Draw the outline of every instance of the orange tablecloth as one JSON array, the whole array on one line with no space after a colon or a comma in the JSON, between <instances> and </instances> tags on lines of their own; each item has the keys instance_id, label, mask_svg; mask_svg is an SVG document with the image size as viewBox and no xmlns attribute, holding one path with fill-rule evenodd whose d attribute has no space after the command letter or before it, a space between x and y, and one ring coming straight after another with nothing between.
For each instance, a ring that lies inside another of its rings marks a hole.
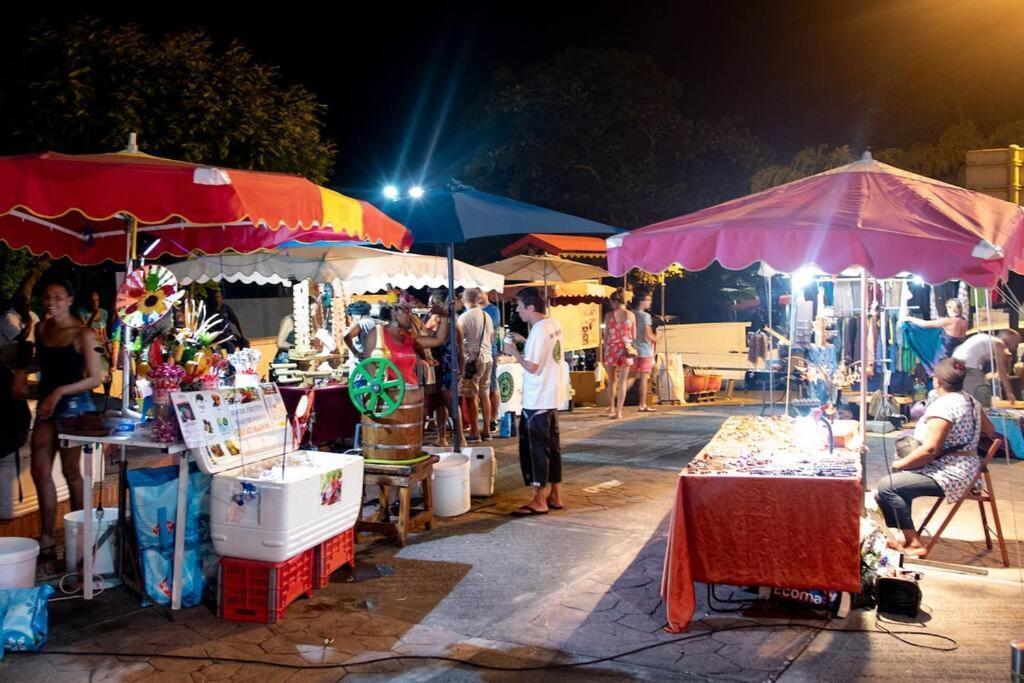
<instances>
[{"instance_id":1,"label":"orange tablecloth","mask_svg":"<svg viewBox=\"0 0 1024 683\"><path fill-rule=\"evenodd\" d=\"M663 575L662 596L666 604L669 631L678 632L686 630L695 608L695 582L857 592L860 587L860 555L859 522L863 494L859 478L838 478L696 475L684 473L679 476Z\"/></svg>"}]
</instances>

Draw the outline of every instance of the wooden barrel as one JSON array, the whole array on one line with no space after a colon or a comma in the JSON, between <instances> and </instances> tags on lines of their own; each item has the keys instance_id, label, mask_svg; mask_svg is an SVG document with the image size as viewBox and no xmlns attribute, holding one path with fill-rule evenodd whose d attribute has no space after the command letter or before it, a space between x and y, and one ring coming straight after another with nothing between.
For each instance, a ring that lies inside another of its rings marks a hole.
<instances>
[{"instance_id":1,"label":"wooden barrel","mask_svg":"<svg viewBox=\"0 0 1024 683\"><path fill-rule=\"evenodd\" d=\"M401 461L410 460L422 456L423 418L423 391L421 387L407 384L403 401L396 411L384 418L376 418L370 415L362 415L361 440L364 458L372 460L382 460Z\"/></svg>"}]
</instances>

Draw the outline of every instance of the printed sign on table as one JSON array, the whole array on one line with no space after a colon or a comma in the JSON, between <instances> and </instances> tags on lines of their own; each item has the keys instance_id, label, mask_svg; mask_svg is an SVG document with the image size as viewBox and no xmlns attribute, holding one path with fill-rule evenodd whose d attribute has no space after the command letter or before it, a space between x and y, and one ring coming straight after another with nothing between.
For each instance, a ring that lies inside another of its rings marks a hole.
<instances>
[{"instance_id":1,"label":"printed sign on table","mask_svg":"<svg viewBox=\"0 0 1024 683\"><path fill-rule=\"evenodd\" d=\"M236 460L248 457L257 458L273 453L283 453L287 445L287 413L276 384L264 384L256 387L224 388L191 392L173 392L172 399L185 443L197 456L203 471L218 470L238 464Z\"/></svg>"}]
</instances>

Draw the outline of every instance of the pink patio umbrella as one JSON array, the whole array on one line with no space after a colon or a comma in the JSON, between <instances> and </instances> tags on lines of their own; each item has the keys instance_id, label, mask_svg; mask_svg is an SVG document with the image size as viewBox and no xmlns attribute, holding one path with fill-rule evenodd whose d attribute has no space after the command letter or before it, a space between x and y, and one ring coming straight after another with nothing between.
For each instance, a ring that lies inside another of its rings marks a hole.
<instances>
[{"instance_id":1,"label":"pink patio umbrella","mask_svg":"<svg viewBox=\"0 0 1024 683\"><path fill-rule=\"evenodd\" d=\"M619 277L635 267L656 274L677 263L687 270L700 270L717 261L726 268L739 269L761 261L777 271L791 273L811 265L835 275L851 268L862 269L862 318L866 318L866 273L882 279L910 271L933 285L957 278L977 287L992 288L1012 270L1021 271L1024 236L1024 209L1015 204L876 162L867 151L860 161L607 239L608 271ZM866 381L861 382L861 425L865 427ZM866 357L866 335L861 337L861 357Z\"/></svg>"},{"instance_id":2,"label":"pink patio umbrella","mask_svg":"<svg viewBox=\"0 0 1024 683\"><path fill-rule=\"evenodd\" d=\"M933 285L957 278L978 287L991 288L1012 269L1017 271L1024 245L1024 209L1012 203L911 173L873 160L868 152L860 161L608 239L608 270L618 277L634 267L657 274L676 262L687 270L701 270L714 261L734 270L762 261L781 273L813 265L825 272L836 274L850 268L863 268L878 279L910 271Z\"/></svg>"}]
</instances>

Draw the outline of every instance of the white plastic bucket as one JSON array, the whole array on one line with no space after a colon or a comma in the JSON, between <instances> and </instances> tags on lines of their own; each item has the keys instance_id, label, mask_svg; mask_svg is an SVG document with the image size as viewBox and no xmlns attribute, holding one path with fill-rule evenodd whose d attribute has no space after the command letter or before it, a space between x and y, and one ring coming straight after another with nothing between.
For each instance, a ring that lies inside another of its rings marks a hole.
<instances>
[{"instance_id":1,"label":"white plastic bucket","mask_svg":"<svg viewBox=\"0 0 1024 683\"><path fill-rule=\"evenodd\" d=\"M441 460L433 466L432 506L435 515L443 517L453 517L466 513L470 508L470 458L462 453L445 453L440 455Z\"/></svg>"},{"instance_id":2,"label":"white plastic bucket","mask_svg":"<svg viewBox=\"0 0 1024 683\"><path fill-rule=\"evenodd\" d=\"M496 473L496 461L493 448L486 447L476 449L468 455L471 459L470 472L470 490L472 496L481 496L485 497L492 496L494 492Z\"/></svg>"},{"instance_id":3,"label":"white plastic bucket","mask_svg":"<svg viewBox=\"0 0 1024 683\"><path fill-rule=\"evenodd\" d=\"M0 589L32 588L35 584L36 566L39 549L38 542L33 539L18 537L0 537Z\"/></svg>"},{"instance_id":4,"label":"white plastic bucket","mask_svg":"<svg viewBox=\"0 0 1024 683\"><path fill-rule=\"evenodd\" d=\"M68 512L64 517L65 539L65 554L66 568L68 572L75 572L84 555L83 548L84 535L83 510ZM106 575L113 575L115 571L114 559L116 555L117 541L116 529L111 529L110 533L96 549L93 566L93 576ZM117 522L118 508L103 508L102 520L97 520L97 510L91 510L93 524L94 544ZM105 583L106 587L117 585L118 581L109 579Z\"/></svg>"}]
</instances>

